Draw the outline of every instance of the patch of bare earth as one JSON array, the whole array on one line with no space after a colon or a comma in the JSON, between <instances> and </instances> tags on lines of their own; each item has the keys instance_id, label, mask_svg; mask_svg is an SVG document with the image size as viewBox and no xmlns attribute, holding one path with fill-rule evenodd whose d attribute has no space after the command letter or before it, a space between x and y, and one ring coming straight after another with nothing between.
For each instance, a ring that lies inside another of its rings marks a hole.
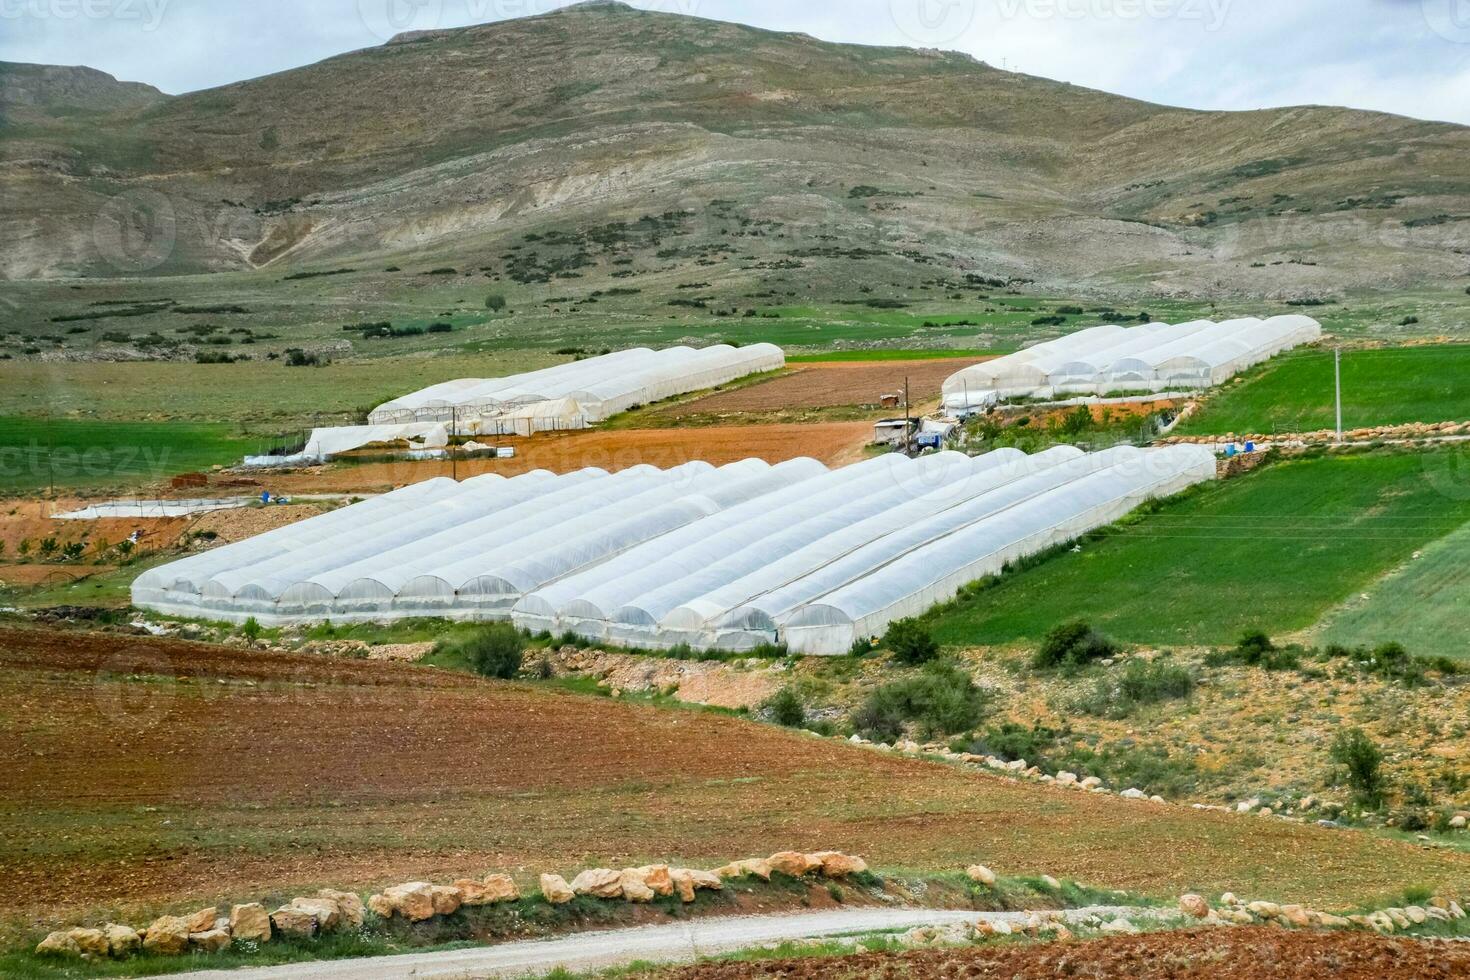
<instances>
[{"instance_id":1,"label":"patch of bare earth","mask_svg":"<svg viewBox=\"0 0 1470 980\"><path fill-rule=\"evenodd\" d=\"M1470 977L1470 945L1388 938L1365 934L1292 932L1274 928L1242 928L1171 932L1053 944L859 954L841 957L708 964L647 974L663 980L750 980L754 978L845 980L894 980L914 978L975 978L979 980L1054 980L1065 977L1111 980L1443 980Z\"/></svg>"}]
</instances>

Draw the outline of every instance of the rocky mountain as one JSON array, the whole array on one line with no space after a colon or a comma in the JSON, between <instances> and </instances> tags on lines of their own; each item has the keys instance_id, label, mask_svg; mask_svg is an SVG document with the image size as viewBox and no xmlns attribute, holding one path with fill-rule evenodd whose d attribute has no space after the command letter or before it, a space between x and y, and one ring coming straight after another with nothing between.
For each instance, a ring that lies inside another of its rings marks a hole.
<instances>
[{"instance_id":1,"label":"rocky mountain","mask_svg":"<svg viewBox=\"0 0 1470 980\"><path fill-rule=\"evenodd\" d=\"M836 44L732 24L595 3L534 18L411 35L292 71L173 98L81 69L5 68L6 104L27 108L0 132L0 234L9 242L0 269L6 279L302 269L424 255L463 267L505 268L523 283L568 276L610 282L618 276L613 239L638 234L639 220L679 224L676 260L698 264L712 280L760 281L762 268L798 269L837 296L870 279L958 275L1118 294L1313 296L1361 288L1401 288L1466 276L1470 259L1470 129L1367 112L1315 107L1232 113L1172 109L994 68L960 54ZM516 271L515 244L540 242L535 265Z\"/></svg>"}]
</instances>

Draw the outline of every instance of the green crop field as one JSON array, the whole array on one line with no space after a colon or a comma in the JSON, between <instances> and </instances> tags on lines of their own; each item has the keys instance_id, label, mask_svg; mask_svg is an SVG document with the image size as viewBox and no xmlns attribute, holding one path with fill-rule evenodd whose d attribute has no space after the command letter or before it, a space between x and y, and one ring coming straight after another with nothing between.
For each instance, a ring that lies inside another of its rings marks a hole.
<instances>
[{"instance_id":1,"label":"green crop field","mask_svg":"<svg viewBox=\"0 0 1470 980\"><path fill-rule=\"evenodd\" d=\"M59 488L120 488L162 479L174 474L234 462L260 448L257 441L233 434L231 426L220 424L98 422L0 417L0 493L23 492L55 486Z\"/></svg>"},{"instance_id":2,"label":"green crop field","mask_svg":"<svg viewBox=\"0 0 1470 980\"><path fill-rule=\"evenodd\" d=\"M1344 424L1347 429L1404 423L1470 420L1470 344L1453 344L1344 352L1342 363ZM1284 356L1255 369L1244 381L1212 396L1200 412L1180 426L1180 435L1240 433L1304 432L1331 428L1335 425L1333 352L1315 348Z\"/></svg>"},{"instance_id":3,"label":"green crop field","mask_svg":"<svg viewBox=\"0 0 1470 980\"><path fill-rule=\"evenodd\" d=\"M1470 468L1470 450L1458 449L1421 454L1387 451L1283 461L1230 481L1209 485L1155 507L1068 552L1001 579L995 586L932 614L935 637L950 645L1000 644L1037 639L1058 623L1082 617L1121 640L1142 643L1227 644L1246 630L1260 628L1277 635L1309 628L1330 608L1363 590L1427 545L1461 528L1470 518L1470 485L1462 477Z\"/></svg>"},{"instance_id":4,"label":"green crop field","mask_svg":"<svg viewBox=\"0 0 1470 980\"><path fill-rule=\"evenodd\" d=\"M1324 641L1351 646L1372 646L1391 641L1400 642L1417 654L1470 660L1470 567L1464 559L1470 544L1470 525L1427 545L1420 554L1327 615L1319 637Z\"/></svg>"}]
</instances>

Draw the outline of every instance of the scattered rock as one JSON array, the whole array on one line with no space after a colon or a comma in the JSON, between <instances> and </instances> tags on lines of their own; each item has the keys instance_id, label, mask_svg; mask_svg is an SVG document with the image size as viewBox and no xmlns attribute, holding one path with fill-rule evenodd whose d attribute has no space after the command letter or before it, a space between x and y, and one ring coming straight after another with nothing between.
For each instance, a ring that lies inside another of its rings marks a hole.
<instances>
[{"instance_id":1,"label":"scattered rock","mask_svg":"<svg viewBox=\"0 0 1470 980\"><path fill-rule=\"evenodd\" d=\"M621 872L608 869L589 869L578 874L571 883L572 890L578 895L609 899L621 898Z\"/></svg>"},{"instance_id":2,"label":"scattered rock","mask_svg":"<svg viewBox=\"0 0 1470 980\"><path fill-rule=\"evenodd\" d=\"M671 879L682 902L691 903L695 901L696 895L692 877L686 869L672 869L671 874Z\"/></svg>"},{"instance_id":3,"label":"scattered rock","mask_svg":"<svg viewBox=\"0 0 1470 980\"><path fill-rule=\"evenodd\" d=\"M1119 917L1103 925L1100 931L1106 934L1113 935L1136 935L1140 930L1125 918Z\"/></svg>"},{"instance_id":4,"label":"scattered rock","mask_svg":"<svg viewBox=\"0 0 1470 980\"><path fill-rule=\"evenodd\" d=\"M802 877L811 872L817 870L822 866L820 860L814 860L814 856L794 851L784 851L772 855L768 860L772 870L797 878Z\"/></svg>"},{"instance_id":5,"label":"scattered rock","mask_svg":"<svg viewBox=\"0 0 1470 980\"><path fill-rule=\"evenodd\" d=\"M334 931L342 925L343 918L337 902L324 898L309 898L299 897L292 900L290 906L314 917L317 924L317 931L324 932Z\"/></svg>"},{"instance_id":6,"label":"scattered rock","mask_svg":"<svg viewBox=\"0 0 1470 980\"><path fill-rule=\"evenodd\" d=\"M258 903L252 903L233 906L229 917L230 931L235 939L259 942L268 942L271 937L271 924L269 915L264 906Z\"/></svg>"},{"instance_id":7,"label":"scattered rock","mask_svg":"<svg viewBox=\"0 0 1470 980\"><path fill-rule=\"evenodd\" d=\"M989 888L995 887L997 880L996 874L988 868L979 864L968 867L966 873L971 880Z\"/></svg>"},{"instance_id":8,"label":"scattered rock","mask_svg":"<svg viewBox=\"0 0 1470 980\"><path fill-rule=\"evenodd\" d=\"M645 883L644 876L636 869L629 868L620 872L618 886L623 896L627 901L637 903L644 903L652 901L656 893Z\"/></svg>"},{"instance_id":9,"label":"scattered rock","mask_svg":"<svg viewBox=\"0 0 1470 980\"><path fill-rule=\"evenodd\" d=\"M390 918L396 913L392 902L384 894L374 894L369 897L367 904L369 909L376 915L385 919Z\"/></svg>"},{"instance_id":10,"label":"scattered rock","mask_svg":"<svg viewBox=\"0 0 1470 980\"><path fill-rule=\"evenodd\" d=\"M317 917L311 911L288 904L276 910L270 916L273 930L283 934L302 937L310 937L316 934L319 924Z\"/></svg>"},{"instance_id":11,"label":"scattered rock","mask_svg":"<svg viewBox=\"0 0 1470 980\"><path fill-rule=\"evenodd\" d=\"M189 933L205 932L213 929L218 915L218 909L214 907L209 907L196 912L186 918Z\"/></svg>"},{"instance_id":12,"label":"scattered rock","mask_svg":"<svg viewBox=\"0 0 1470 980\"><path fill-rule=\"evenodd\" d=\"M1303 928L1313 925L1313 915L1301 905L1283 905L1280 910L1281 918L1294 927Z\"/></svg>"},{"instance_id":13,"label":"scattered rock","mask_svg":"<svg viewBox=\"0 0 1470 980\"><path fill-rule=\"evenodd\" d=\"M143 948L145 952L160 955L175 955L183 953L187 949L189 933L189 920L182 917L164 916L157 919L146 928L143 940Z\"/></svg>"},{"instance_id":14,"label":"scattered rock","mask_svg":"<svg viewBox=\"0 0 1470 980\"><path fill-rule=\"evenodd\" d=\"M562 876L555 874L541 874L539 881L541 894L549 903L556 905L568 903L574 899L575 893Z\"/></svg>"},{"instance_id":15,"label":"scattered rock","mask_svg":"<svg viewBox=\"0 0 1470 980\"><path fill-rule=\"evenodd\" d=\"M1183 895L1179 900L1179 907L1188 915L1197 919L1204 919L1210 914L1210 907L1208 903L1202 896L1193 893Z\"/></svg>"},{"instance_id":16,"label":"scattered rock","mask_svg":"<svg viewBox=\"0 0 1470 980\"><path fill-rule=\"evenodd\" d=\"M190 934L189 941L192 948L208 953L217 953L226 949L231 945L232 939L230 932L223 929L212 929L205 932Z\"/></svg>"},{"instance_id":17,"label":"scattered rock","mask_svg":"<svg viewBox=\"0 0 1470 980\"><path fill-rule=\"evenodd\" d=\"M36 955L41 956L61 957L63 956L74 957L82 955L79 946L68 931L56 931L47 935L35 948Z\"/></svg>"},{"instance_id":18,"label":"scattered rock","mask_svg":"<svg viewBox=\"0 0 1470 980\"><path fill-rule=\"evenodd\" d=\"M1100 778L1094 776L1090 776L1081 780L1079 784L1083 790L1092 790L1100 788L1103 784Z\"/></svg>"},{"instance_id":19,"label":"scattered rock","mask_svg":"<svg viewBox=\"0 0 1470 980\"><path fill-rule=\"evenodd\" d=\"M111 956L120 958L129 956L139 951L142 944L142 937L137 931L128 926L114 923L109 923L104 927L103 931L107 939L108 951Z\"/></svg>"},{"instance_id":20,"label":"scattered rock","mask_svg":"<svg viewBox=\"0 0 1470 980\"><path fill-rule=\"evenodd\" d=\"M1411 923L1415 925L1423 925L1428 921L1429 917L1425 909L1418 906L1409 906L1404 909L1404 913Z\"/></svg>"},{"instance_id":21,"label":"scattered rock","mask_svg":"<svg viewBox=\"0 0 1470 980\"><path fill-rule=\"evenodd\" d=\"M843 854L839 852L820 852L809 856L819 860L821 873L827 878L840 878L855 874L860 874L867 871L867 864L862 858Z\"/></svg>"},{"instance_id":22,"label":"scattered rock","mask_svg":"<svg viewBox=\"0 0 1470 980\"><path fill-rule=\"evenodd\" d=\"M1454 816L1450 821L1449 825L1451 829L1460 830L1466 829L1467 825L1467 818L1462 814Z\"/></svg>"},{"instance_id":23,"label":"scattered rock","mask_svg":"<svg viewBox=\"0 0 1470 980\"><path fill-rule=\"evenodd\" d=\"M360 929L364 923L366 910L364 903L359 895L349 892L338 891L330 889L322 889L317 892L317 898L334 902L338 909L343 927L351 929Z\"/></svg>"},{"instance_id":24,"label":"scattered rock","mask_svg":"<svg viewBox=\"0 0 1470 980\"><path fill-rule=\"evenodd\" d=\"M1044 886L1050 890L1057 891L1061 889L1061 884L1055 877L1048 875L1043 875L1040 880Z\"/></svg>"},{"instance_id":25,"label":"scattered rock","mask_svg":"<svg viewBox=\"0 0 1470 980\"><path fill-rule=\"evenodd\" d=\"M435 915L433 886L425 882L412 882L386 889L383 895L392 912L400 915L412 922L425 921Z\"/></svg>"},{"instance_id":26,"label":"scattered rock","mask_svg":"<svg viewBox=\"0 0 1470 980\"><path fill-rule=\"evenodd\" d=\"M674 885L669 866L665 865L650 865L636 869L641 878L643 883L657 895L666 897L674 894Z\"/></svg>"},{"instance_id":27,"label":"scattered rock","mask_svg":"<svg viewBox=\"0 0 1470 980\"><path fill-rule=\"evenodd\" d=\"M1148 796L1142 791L1135 788L1130 788L1119 794L1121 798L1133 800L1147 800Z\"/></svg>"},{"instance_id":28,"label":"scattered rock","mask_svg":"<svg viewBox=\"0 0 1470 980\"><path fill-rule=\"evenodd\" d=\"M459 910L462 903L458 889L452 886L432 885L430 889L432 911L434 915L449 915Z\"/></svg>"}]
</instances>

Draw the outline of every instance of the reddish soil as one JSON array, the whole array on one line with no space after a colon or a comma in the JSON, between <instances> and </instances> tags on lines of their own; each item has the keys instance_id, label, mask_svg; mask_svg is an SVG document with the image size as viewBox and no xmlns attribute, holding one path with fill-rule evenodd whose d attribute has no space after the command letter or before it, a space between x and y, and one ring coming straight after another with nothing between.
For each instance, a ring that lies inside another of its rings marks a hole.
<instances>
[{"instance_id":1,"label":"reddish soil","mask_svg":"<svg viewBox=\"0 0 1470 980\"><path fill-rule=\"evenodd\" d=\"M461 479L490 472L511 476L537 469L565 472L592 466L618 471L641 463L666 468L699 459L718 465L755 457L775 463L806 455L832 465L856 461L872 435L872 425L860 421L804 425L765 425L615 430L592 430L501 440L499 444L514 446L518 455L514 459L461 461L457 470ZM290 493L372 491L404 485L439 476L450 476L455 468L448 462L400 462L334 467L322 471L285 474L267 481L272 491Z\"/></svg>"},{"instance_id":2,"label":"reddish soil","mask_svg":"<svg viewBox=\"0 0 1470 980\"><path fill-rule=\"evenodd\" d=\"M907 378L911 403L916 408L938 401L946 378L983 359L941 359L917 361L860 362L835 362L799 364L789 373L752 385L717 393L669 408L658 414L679 417L697 415L753 413L797 409L879 406L883 395L902 392Z\"/></svg>"},{"instance_id":3,"label":"reddish soil","mask_svg":"<svg viewBox=\"0 0 1470 980\"><path fill-rule=\"evenodd\" d=\"M708 964L647 974L663 980L746 980L765 977L786 980L909 980L913 978L974 978L986 980L1051 980L1068 977L1096 980L1421 980L1447 980L1470 977L1470 943L1424 942L1364 934L1291 932L1273 928L1238 928L1175 932L1049 944L918 951L895 954L871 953L840 957Z\"/></svg>"},{"instance_id":4,"label":"reddish soil","mask_svg":"<svg viewBox=\"0 0 1470 980\"><path fill-rule=\"evenodd\" d=\"M115 566L31 564L16 564L14 565L0 565L0 583L9 586L25 588L46 585L61 585L81 578L114 570Z\"/></svg>"},{"instance_id":5,"label":"reddish soil","mask_svg":"<svg viewBox=\"0 0 1470 980\"><path fill-rule=\"evenodd\" d=\"M1191 888L1332 905L1411 883L1462 885L1470 871L1470 855L1427 851L1361 835L1076 794L894 757L717 714L656 708L478 679L425 667L236 649L111 633L0 627L0 743L9 749L0 776L0 934L23 918L44 925L105 905L122 910L279 895L282 890L327 885L362 887L504 869L531 883L539 871L674 860L711 867L735 858L789 848L847 850L879 866L950 870L980 860L1009 873L1050 873L1099 885L1171 894Z\"/></svg>"}]
</instances>

